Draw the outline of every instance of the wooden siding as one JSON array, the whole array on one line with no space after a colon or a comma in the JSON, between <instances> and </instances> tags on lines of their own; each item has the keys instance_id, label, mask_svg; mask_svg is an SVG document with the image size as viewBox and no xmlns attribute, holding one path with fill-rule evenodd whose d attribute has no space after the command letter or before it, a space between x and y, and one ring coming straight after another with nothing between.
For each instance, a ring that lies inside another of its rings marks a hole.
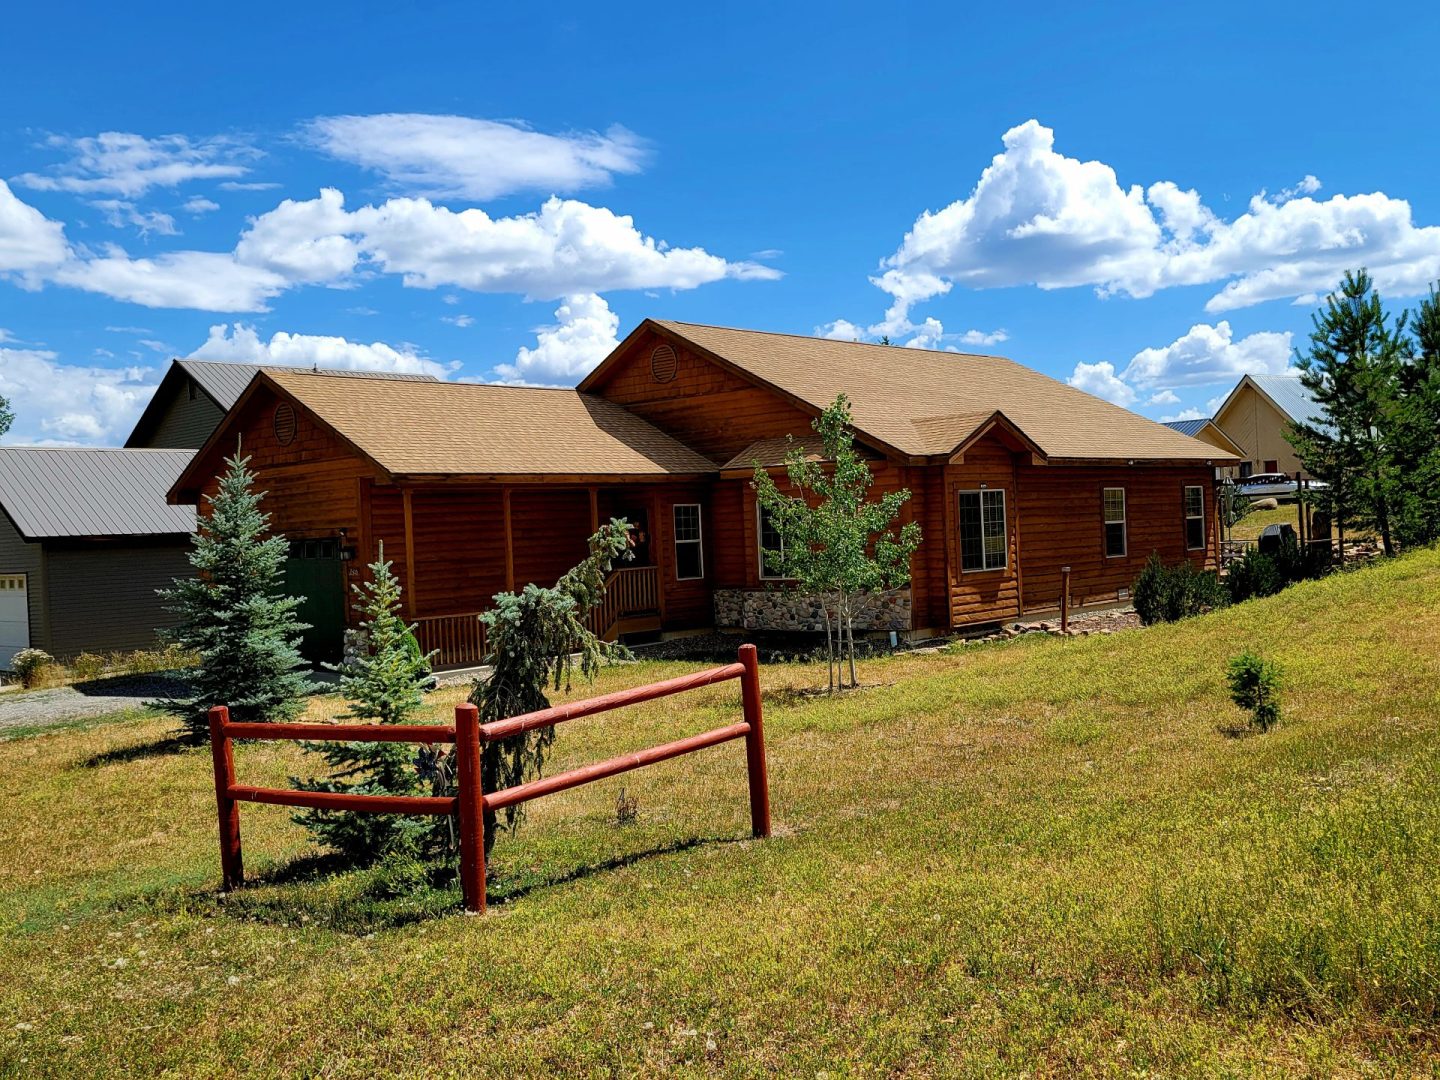
<instances>
[{"instance_id":1,"label":"wooden siding","mask_svg":"<svg viewBox=\"0 0 1440 1080\"><path fill-rule=\"evenodd\" d=\"M1303 469L1294 450L1283 435L1290 425L1290 420L1250 384L1245 383L1214 419L1215 424L1246 454L1254 472L1265 471L1264 464L1267 460L1277 461L1277 470L1292 474Z\"/></svg>"},{"instance_id":2,"label":"wooden siding","mask_svg":"<svg viewBox=\"0 0 1440 1080\"><path fill-rule=\"evenodd\" d=\"M677 367L674 379L658 383L650 371L650 355L661 339L651 333L643 336L597 392L643 418L717 463L723 463L759 439L811 433L811 416L770 390L754 385L688 350L676 346Z\"/></svg>"},{"instance_id":3,"label":"wooden siding","mask_svg":"<svg viewBox=\"0 0 1440 1080\"><path fill-rule=\"evenodd\" d=\"M151 448L172 449L200 449L219 425L225 414L223 410L187 376L160 415L150 436L141 445Z\"/></svg>"},{"instance_id":4,"label":"wooden siding","mask_svg":"<svg viewBox=\"0 0 1440 1080\"><path fill-rule=\"evenodd\" d=\"M114 541L46 542L46 587L43 594L49 617L48 652L60 659L69 659L82 652L127 651L157 647L157 628L172 626L177 618L165 609L155 590L170 586L176 578L190 576L188 537L149 541Z\"/></svg>"},{"instance_id":5,"label":"wooden siding","mask_svg":"<svg viewBox=\"0 0 1440 1080\"><path fill-rule=\"evenodd\" d=\"M412 494L412 526L415 542L415 583L408 580L402 493L396 486L376 486L370 491L370 524L367 550L361 561L372 561L380 543L409 598L413 592L414 614L424 616L465 613L489 608L492 596L505 589L504 539L499 488L470 488L416 487Z\"/></svg>"},{"instance_id":6,"label":"wooden siding","mask_svg":"<svg viewBox=\"0 0 1440 1080\"><path fill-rule=\"evenodd\" d=\"M1070 565L1072 602L1079 604L1116 600L1119 590L1130 588L1152 551L1172 566L1188 560L1205 570L1218 567L1217 526L1213 472L1209 467L1177 468L1086 468L1040 467L1025 464L1017 469L1024 564L1024 606L1028 611L1057 607L1063 566ZM1124 557L1106 558L1101 491L1107 487L1120 487L1126 490L1127 552ZM1183 487L1200 485L1205 492L1206 548L1202 551L1186 551Z\"/></svg>"},{"instance_id":7,"label":"wooden siding","mask_svg":"<svg viewBox=\"0 0 1440 1080\"><path fill-rule=\"evenodd\" d=\"M49 650L49 627L47 609L45 604L46 568L45 551L42 543L26 541L14 527L8 516L0 508L0 574L25 574L27 578L27 592L30 646ZM8 663L10 657L0 657L0 662Z\"/></svg>"},{"instance_id":8,"label":"wooden siding","mask_svg":"<svg viewBox=\"0 0 1440 1080\"><path fill-rule=\"evenodd\" d=\"M966 451L963 462L944 466L944 543L930 545L926 558L934 559L944 551L949 597L949 618L952 626L998 622L1020 613L1020 580L1024 571L1020 541L1022 516L1016 495L1014 455L992 438L986 438ZM980 489L1005 492L1006 546L1006 565L999 569L962 572L959 521L959 492Z\"/></svg>"}]
</instances>

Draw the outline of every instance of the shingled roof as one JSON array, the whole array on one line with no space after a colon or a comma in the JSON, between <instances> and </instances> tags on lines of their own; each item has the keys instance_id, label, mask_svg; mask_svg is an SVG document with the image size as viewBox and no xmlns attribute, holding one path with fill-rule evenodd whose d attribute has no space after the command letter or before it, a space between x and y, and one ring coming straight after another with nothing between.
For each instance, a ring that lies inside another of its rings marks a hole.
<instances>
[{"instance_id":1,"label":"shingled roof","mask_svg":"<svg viewBox=\"0 0 1440 1080\"><path fill-rule=\"evenodd\" d=\"M297 401L390 475L613 475L658 476L714 474L715 464L613 402L573 391L499 385L409 381L345 382L294 369L263 372L259 377Z\"/></svg>"},{"instance_id":2,"label":"shingled roof","mask_svg":"<svg viewBox=\"0 0 1440 1080\"><path fill-rule=\"evenodd\" d=\"M1046 460L1056 463L1116 460L1198 462L1229 460L1221 451L1002 357L923 350L649 319L643 325L684 344L751 379L768 385L813 411L823 410L840 392L848 395L857 431L897 453L916 458L947 456L998 413L1028 438ZM582 392L604 383L609 360L579 385Z\"/></svg>"},{"instance_id":3,"label":"shingled roof","mask_svg":"<svg viewBox=\"0 0 1440 1080\"><path fill-rule=\"evenodd\" d=\"M0 447L0 506L22 536L30 540L84 537L118 537L185 534L195 530L195 508L166 505L166 494L192 458L191 450Z\"/></svg>"}]
</instances>

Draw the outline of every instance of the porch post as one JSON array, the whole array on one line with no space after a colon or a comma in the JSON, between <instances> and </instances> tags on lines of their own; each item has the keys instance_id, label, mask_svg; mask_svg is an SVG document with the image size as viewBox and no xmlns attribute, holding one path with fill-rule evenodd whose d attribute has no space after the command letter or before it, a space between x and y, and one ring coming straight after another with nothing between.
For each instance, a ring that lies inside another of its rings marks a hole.
<instances>
[{"instance_id":1,"label":"porch post","mask_svg":"<svg viewBox=\"0 0 1440 1080\"><path fill-rule=\"evenodd\" d=\"M598 488L592 485L588 490L589 497L590 517L590 530L592 535L599 530Z\"/></svg>"},{"instance_id":2,"label":"porch post","mask_svg":"<svg viewBox=\"0 0 1440 1080\"><path fill-rule=\"evenodd\" d=\"M505 568L505 587L507 592L513 592L515 588L514 561L511 510L511 491L510 487L503 487L502 492L502 511L504 542Z\"/></svg>"},{"instance_id":3,"label":"porch post","mask_svg":"<svg viewBox=\"0 0 1440 1080\"><path fill-rule=\"evenodd\" d=\"M405 593L409 618L414 619L417 615L416 599L415 552L412 497L412 489L406 486L402 491L403 520L406 551L406 574Z\"/></svg>"}]
</instances>

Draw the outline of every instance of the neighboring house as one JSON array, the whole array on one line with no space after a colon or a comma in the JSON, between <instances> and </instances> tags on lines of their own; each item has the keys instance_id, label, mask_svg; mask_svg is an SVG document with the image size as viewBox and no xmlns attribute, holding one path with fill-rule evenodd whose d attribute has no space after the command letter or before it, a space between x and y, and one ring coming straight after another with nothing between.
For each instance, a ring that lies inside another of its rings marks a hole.
<instances>
[{"instance_id":1,"label":"neighboring house","mask_svg":"<svg viewBox=\"0 0 1440 1080\"><path fill-rule=\"evenodd\" d=\"M1215 413L1214 422L1235 445L1241 448L1239 471L1241 478L1256 473L1284 472L1293 476L1298 471L1308 477L1284 434L1294 422L1322 425L1325 421L1320 409L1297 376L1245 375Z\"/></svg>"},{"instance_id":2,"label":"neighboring house","mask_svg":"<svg viewBox=\"0 0 1440 1080\"><path fill-rule=\"evenodd\" d=\"M1197 439L1219 449L1223 454L1239 459L1244 459L1246 455L1245 451L1226 435L1211 418L1200 418L1168 422L1165 426L1186 436ZM1238 474L1238 466L1224 466L1218 470L1218 475L1227 476Z\"/></svg>"},{"instance_id":3,"label":"neighboring house","mask_svg":"<svg viewBox=\"0 0 1440 1080\"><path fill-rule=\"evenodd\" d=\"M274 526L315 564L305 615L328 630L309 643L313 655L337 655L349 615L344 588L380 550L394 563L425 647L441 649L441 663L473 662L483 647L475 617L498 591L553 581L584 554L586 538L602 520L622 516L636 525L634 560L618 568L593 626L604 634L744 627L815 629L815 612L767 575L760 548L776 543L749 484L755 462L780 470L788 436L811 437L811 421L842 391L851 399L857 444L871 457L877 492L905 486L914 493L903 514L921 522L925 538L913 561L913 583L877 612L871 628L924 632L983 626L1058 604L1062 567L1069 566L1075 603L1104 602L1125 595L1148 555L1216 565L1214 467L1234 461L1223 452L1004 359L646 320L573 391L446 383L378 382L346 385L299 370L260 372L172 490L171 500L191 505L213 490L222 459L239 436L252 457Z\"/></svg>"},{"instance_id":4,"label":"neighboring house","mask_svg":"<svg viewBox=\"0 0 1440 1080\"><path fill-rule=\"evenodd\" d=\"M126 448L180 448L197 449L203 445L261 367L253 364L173 359L162 380L125 444ZM325 374L354 378L372 378L435 381L430 375L343 371L322 369Z\"/></svg>"},{"instance_id":5,"label":"neighboring house","mask_svg":"<svg viewBox=\"0 0 1440 1080\"><path fill-rule=\"evenodd\" d=\"M47 448L0 448L0 669L6 668L16 650L33 646L65 660L81 653L148 648L156 643L156 628L173 622L154 591L189 571L186 557L196 515L192 507L166 505L166 495L192 457L190 451Z\"/></svg>"}]
</instances>

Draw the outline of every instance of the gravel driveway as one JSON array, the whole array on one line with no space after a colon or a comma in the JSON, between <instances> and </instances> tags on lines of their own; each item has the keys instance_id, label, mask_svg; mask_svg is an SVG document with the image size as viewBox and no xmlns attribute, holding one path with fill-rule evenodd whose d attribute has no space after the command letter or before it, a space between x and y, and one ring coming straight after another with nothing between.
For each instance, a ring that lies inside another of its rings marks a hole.
<instances>
[{"instance_id":1,"label":"gravel driveway","mask_svg":"<svg viewBox=\"0 0 1440 1080\"><path fill-rule=\"evenodd\" d=\"M183 692L186 688L180 680L163 675L143 675L99 680L74 686L32 691L13 690L0 693L0 734L15 728L28 729L60 724L68 721L99 716L141 706L144 702Z\"/></svg>"}]
</instances>

